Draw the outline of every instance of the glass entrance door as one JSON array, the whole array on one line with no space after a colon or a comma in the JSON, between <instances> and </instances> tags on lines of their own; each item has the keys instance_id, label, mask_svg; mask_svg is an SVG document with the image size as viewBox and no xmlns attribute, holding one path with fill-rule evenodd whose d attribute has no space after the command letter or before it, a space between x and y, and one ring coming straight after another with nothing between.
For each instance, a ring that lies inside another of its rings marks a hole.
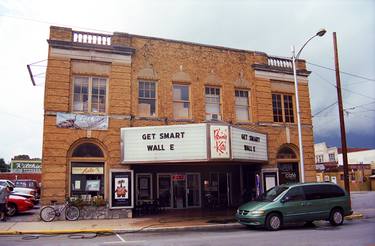
<instances>
[{"instance_id":1,"label":"glass entrance door","mask_svg":"<svg viewBox=\"0 0 375 246\"><path fill-rule=\"evenodd\" d=\"M158 174L158 196L160 204L162 207L171 208L172 206L172 199L171 201L172 196L171 191L172 186L172 182L171 175L169 174Z\"/></svg>"},{"instance_id":2,"label":"glass entrance door","mask_svg":"<svg viewBox=\"0 0 375 246\"><path fill-rule=\"evenodd\" d=\"M210 180L212 188L211 195L218 201L215 201L217 206L223 207L227 207L231 206L232 201L231 200L231 173L221 172L219 173L210 173Z\"/></svg>"},{"instance_id":3,"label":"glass entrance door","mask_svg":"<svg viewBox=\"0 0 375 246\"><path fill-rule=\"evenodd\" d=\"M177 174L172 176L173 184L173 208L182 209L182 208L186 208L186 175L182 174Z\"/></svg>"},{"instance_id":4,"label":"glass entrance door","mask_svg":"<svg viewBox=\"0 0 375 246\"><path fill-rule=\"evenodd\" d=\"M200 174L198 173L189 173L185 176L187 176L187 187L186 191L187 201L188 202L187 207L200 207L201 205L201 201L200 196L201 198L200 191Z\"/></svg>"}]
</instances>

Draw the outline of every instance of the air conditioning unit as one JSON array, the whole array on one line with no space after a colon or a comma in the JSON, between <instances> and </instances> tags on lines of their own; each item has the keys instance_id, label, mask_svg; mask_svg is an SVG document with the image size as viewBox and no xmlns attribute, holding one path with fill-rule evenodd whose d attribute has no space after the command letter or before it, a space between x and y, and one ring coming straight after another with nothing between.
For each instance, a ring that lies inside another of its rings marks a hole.
<instances>
[{"instance_id":1,"label":"air conditioning unit","mask_svg":"<svg viewBox=\"0 0 375 246\"><path fill-rule=\"evenodd\" d=\"M221 115L217 114L208 114L206 117L207 120L213 120L214 121L221 120Z\"/></svg>"}]
</instances>

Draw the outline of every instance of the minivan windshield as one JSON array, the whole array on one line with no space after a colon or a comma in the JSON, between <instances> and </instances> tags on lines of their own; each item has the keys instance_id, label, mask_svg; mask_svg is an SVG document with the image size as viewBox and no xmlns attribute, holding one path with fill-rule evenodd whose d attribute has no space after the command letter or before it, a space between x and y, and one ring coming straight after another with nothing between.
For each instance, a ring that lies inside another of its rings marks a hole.
<instances>
[{"instance_id":1,"label":"minivan windshield","mask_svg":"<svg viewBox=\"0 0 375 246\"><path fill-rule=\"evenodd\" d=\"M260 195L260 197L255 200L259 201L272 201L282 193L288 189L290 187L284 186L275 186L264 193Z\"/></svg>"}]
</instances>

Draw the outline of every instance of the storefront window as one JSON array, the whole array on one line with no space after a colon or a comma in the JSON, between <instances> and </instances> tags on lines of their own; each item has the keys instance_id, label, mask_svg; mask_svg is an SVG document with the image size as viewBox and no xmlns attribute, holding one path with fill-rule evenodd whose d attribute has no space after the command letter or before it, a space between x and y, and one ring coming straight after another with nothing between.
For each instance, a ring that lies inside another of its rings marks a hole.
<instances>
[{"instance_id":1,"label":"storefront window","mask_svg":"<svg viewBox=\"0 0 375 246\"><path fill-rule=\"evenodd\" d=\"M104 196L104 163L85 163L73 162L71 166L71 196L83 197L87 199L90 199L95 196Z\"/></svg>"}]
</instances>

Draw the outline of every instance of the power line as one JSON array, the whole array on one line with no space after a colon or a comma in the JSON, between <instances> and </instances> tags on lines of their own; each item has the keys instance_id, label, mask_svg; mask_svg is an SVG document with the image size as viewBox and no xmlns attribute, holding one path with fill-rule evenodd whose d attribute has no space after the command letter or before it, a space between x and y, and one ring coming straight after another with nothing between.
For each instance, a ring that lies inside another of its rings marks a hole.
<instances>
[{"instance_id":1,"label":"power line","mask_svg":"<svg viewBox=\"0 0 375 246\"><path fill-rule=\"evenodd\" d=\"M375 101L373 102L368 103L355 106L354 106L350 108L344 109L347 110L353 110L359 107L364 107L362 106L370 105L375 103Z\"/></svg>"},{"instance_id":2,"label":"power line","mask_svg":"<svg viewBox=\"0 0 375 246\"><path fill-rule=\"evenodd\" d=\"M349 92L355 94L371 99L375 100L375 98L373 98L369 96L353 91L342 87L342 90L348 91ZM312 73L316 75L324 81L336 88L336 85L332 83L328 80L315 71L316 72Z\"/></svg>"},{"instance_id":3,"label":"power line","mask_svg":"<svg viewBox=\"0 0 375 246\"><path fill-rule=\"evenodd\" d=\"M350 73L342 71L340 71L340 73L354 77L366 80L375 82L375 79L368 78L363 76ZM333 71L337 71L336 70L331 68L316 64L308 62L306 62L307 64L315 66L329 70Z\"/></svg>"},{"instance_id":4,"label":"power line","mask_svg":"<svg viewBox=\"0 0 375 246\"><path fill-rule=\"evenodd\" d=\"M312 117L314 117L318 115L324 111L328 109L337 103L337 101L324 108L318 112L313 115Z\"/></svg>"},{"instance_id":5,"label":"power line","mask_svg":"<svg viewBox=\"0 0 375 246\"><path fill-rule=\"evenodd\" d=\"M316 72L314 72L311 74L316 75L324 81L326 82L335 88L336 88L336 85L332 83L328 80L315 71Z\"/></svg>"},{"instance_id":6,"label":"power line","mask_svg":"<svg viewBox=\"0 0 375 246\"><path fill-rule=\"evenodd\" d=\"M352 93L355 94L365 97L371 99L375 100L375 98L362 94L345 88L341 88L344 90Z\"/></svg>"}]
</instances>

